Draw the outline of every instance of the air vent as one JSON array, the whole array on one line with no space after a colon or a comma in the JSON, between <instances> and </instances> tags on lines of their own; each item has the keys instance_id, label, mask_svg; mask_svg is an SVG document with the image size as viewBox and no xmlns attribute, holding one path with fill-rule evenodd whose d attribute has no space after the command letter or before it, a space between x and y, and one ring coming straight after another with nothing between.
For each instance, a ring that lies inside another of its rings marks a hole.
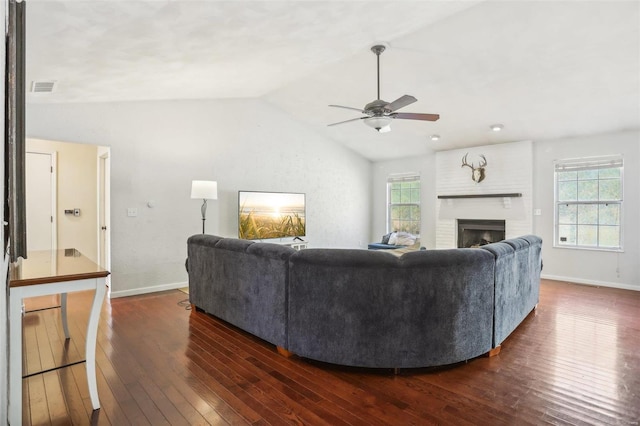
<instances>
[{"instance_id":1,"label":"air vent","mask_svg":"<svg viewBox=\"0 0 640 426\"><path fill-rule=\"evenodd\" d=\"M56 81L33 81L31 87L31 92L34 93L52 93L56 84Z\"/></svg>"}]
</instances>

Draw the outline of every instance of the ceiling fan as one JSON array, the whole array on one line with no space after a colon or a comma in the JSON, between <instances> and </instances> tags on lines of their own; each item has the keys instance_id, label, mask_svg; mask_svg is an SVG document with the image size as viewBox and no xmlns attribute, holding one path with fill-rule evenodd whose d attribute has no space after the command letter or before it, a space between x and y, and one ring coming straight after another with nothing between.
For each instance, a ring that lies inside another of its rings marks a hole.
<instances>
[{"instance_id":1,"label":"ceiling fan","mask_svg":"<svg viewBox=\"0 0 640 426\"><path fill-rule=\"evenodd\" d=\"M390 103L380 99L380 55L385 50L385 46L381 45L376 45L371 48L372 52L376 54L377 60L377 99L367 104L363 109L337 105L328 105L331 107L335 107L359 111L366 116L330 124L327 126L333 126L349 122L360 120L364 120L364 123L375 129L381 133L387 132L391 130L390 126L392 119L404 119L430 121L435 121L439 119L439 114L407 113L401 113L395 111L417 101L415 97L408 95L403 96Z\"/></svg>"}]
</instances>

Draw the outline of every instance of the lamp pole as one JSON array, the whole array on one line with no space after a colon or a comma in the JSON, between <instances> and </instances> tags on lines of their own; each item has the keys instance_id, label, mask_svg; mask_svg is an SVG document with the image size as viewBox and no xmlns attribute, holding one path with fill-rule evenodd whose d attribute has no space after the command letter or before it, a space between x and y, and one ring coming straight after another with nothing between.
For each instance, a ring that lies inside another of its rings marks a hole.
<instances>
[{"instance_id":1,"label":"lamp pole","mask_svg":"<svg viewBox=\"0 0 640 426\"><path fill-rule=\"evenodd\" d=\"M205 234L205 225L206 217L207 203L207 199L203 199L203 203L201 207L202 221L202 234Z\"/></svg>"},{"instance_id":2,"label":"lamp pole","mask_svg":"<svg viewBox=\"0 0 640 426\"><path fill-rule=\"evenodd\" d=\"M194 180L192 183L191 199L202 199L203 203L201 207L202 223L202 233L205 234L205 227L207 204L207 199L217 199L217 181L198 181Z\"/></svg>"}]
</instances>

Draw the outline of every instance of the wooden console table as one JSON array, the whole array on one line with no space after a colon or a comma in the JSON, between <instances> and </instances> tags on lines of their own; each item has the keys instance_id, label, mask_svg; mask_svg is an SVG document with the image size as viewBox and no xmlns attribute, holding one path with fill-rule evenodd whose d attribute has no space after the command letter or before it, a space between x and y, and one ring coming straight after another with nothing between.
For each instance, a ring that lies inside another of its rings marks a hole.
<instances>
[{"instance_id":1,"label":"wooden console table","mask_svg":"<svg viewBox=\"0 0 640 426\"><path fill-rule=\"evenodd\" d=\"M9 397L8 422L12 425L22 425L22 307L24 298L61 294L62 321L66 339L70 338L68 330L66 314L66 296L68 292L95 290L87 328L85 352L86 371L91 402L94 410L100 408L96 379L95 360L97 333L99 317L106 290L105 279L110 273L74 249L63 249L50 251L33 251L28 253L28 259L22 259L10 265L9 325ZM56 368L65 368L67 364Z\"/></svg>"}]
</instances>

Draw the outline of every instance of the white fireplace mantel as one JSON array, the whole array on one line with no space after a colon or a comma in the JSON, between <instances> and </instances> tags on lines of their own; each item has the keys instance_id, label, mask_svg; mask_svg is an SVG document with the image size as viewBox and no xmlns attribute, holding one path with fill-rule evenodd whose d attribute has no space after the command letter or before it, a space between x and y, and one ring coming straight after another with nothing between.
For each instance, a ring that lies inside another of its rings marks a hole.
<instances>
[{"instance_id":1,"label":"white fireplace mantel","mask_svg":"<svg viewBox=\"0 0 640 426\"><path fill-rule=\"evenodd\" d=\"M455 219L509 219L513 220L526 219L525 204L522 197L513 198L509 197L493 197L489 198L447 198L439 200L439 209L438 218L442 220Z\"/></svg>"}]
</instances>

